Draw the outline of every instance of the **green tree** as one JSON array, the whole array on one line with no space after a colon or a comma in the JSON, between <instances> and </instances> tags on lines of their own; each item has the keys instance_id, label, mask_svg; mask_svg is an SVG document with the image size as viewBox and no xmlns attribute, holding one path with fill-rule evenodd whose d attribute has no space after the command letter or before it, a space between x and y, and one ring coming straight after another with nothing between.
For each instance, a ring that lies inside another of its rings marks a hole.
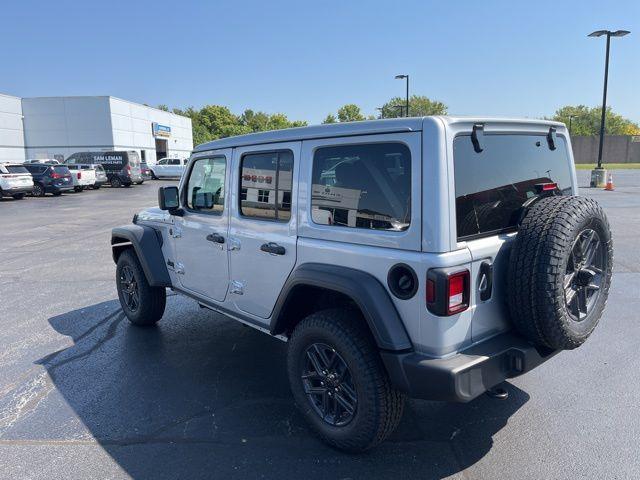
<instances>
[{"instance_id":1,"label":"green tree","mask_svg":"<svg viewBox=\"0 0 640 480\"><path fill-rule=\"evenodd\" d=\"M163 104L161 104L157 106L157 109L168 112L169 110L168 106Z\"/></svg>"},{"instance_id":2,"label":"green tree","mask_svg":"<svg viewBox=\"0 0 640 480\"><path fill-rule=\"evenodd\" d=\"M324 124L330 124L337 123L337 120L334 114L328 114L326 118L321 122Z\"/></svg>"},{"instance_id":3,"label":"green tree","mask_svg":"<svg viewBox=\"0 0 640 480\"><path fill-rule=\"evenodd\" d=\"M551 119L557 121L565 123L568 128L571 116L572 135L592 136L599 135L601 119L601 107L590 107L583 105L565 106L557 110ZM605 133L609 135L636 135L640 134L640 127L635 123L612 111L611 107L607 107L605 126Z\"/></svg>"},{"instance_id":4,"label":"green tree","mask_svg":"<svg viewBox=\"0 0 640 480\"><path fill-rule=\"evenodd\" d=\"M337 116L340 122L348 122L365 120L365 118L361 111L360 107L354 104L346 104L338 109Z\"/></svg>"},{"instance_id":5,"label":"green tree","mask_svg":"<svg viewBox=\"0 0 640 480\"><path fill-rule=\"evenodd\" d=\"M443 103L439 101L431 100L426 96L412 95L409 100L409 115L417 117L420 116L439 115L443 115L447 114L447 106ZM382 108L382 118L395 118L406 115L404 109L398 106L406 107L406 99L399 97L394 97L384 104Z\"/></svg>"}]
</instances>

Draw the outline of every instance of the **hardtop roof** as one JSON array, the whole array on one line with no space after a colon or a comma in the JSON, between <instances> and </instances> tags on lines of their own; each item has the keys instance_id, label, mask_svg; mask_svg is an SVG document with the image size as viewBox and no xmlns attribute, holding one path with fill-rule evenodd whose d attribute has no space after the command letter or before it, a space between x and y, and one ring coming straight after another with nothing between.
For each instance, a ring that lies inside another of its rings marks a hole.
<instances>
[{"instance_id":1,"label":"hardtop roof","mask_svg":"<svg viewBox=\"0 0 640 480\"><path fill-rule=\"evenodd\" d=\"M438 121L448 125L460 123L486 123L493 122L502 124L506 123L538 125L565 127L562 123L546 120L509 118L449 116L429 116L427 117L419 117L384 119L316 125L240 135L216 140L199 145L194 148L194 153L227 148L283 142L347 136L421 131L425 121Z\"/></svg>"}]
</instances>

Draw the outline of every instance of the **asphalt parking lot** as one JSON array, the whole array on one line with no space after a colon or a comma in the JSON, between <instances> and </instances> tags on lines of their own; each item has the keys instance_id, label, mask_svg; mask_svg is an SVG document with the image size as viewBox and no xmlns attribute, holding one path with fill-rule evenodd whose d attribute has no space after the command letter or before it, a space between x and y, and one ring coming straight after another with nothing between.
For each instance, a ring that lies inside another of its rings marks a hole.
<instances>
[{"instance_id":1,"label":"asphalt parking lot","mask_svg":"<svg viewBox=\"0 0 640 480\"><path fill-rule=\"evenodd\" d=\"M640 368L638 314L640 307L640 170L613 172L617 191L581 190L603 203L612 225L615 255L614 278L606 311L599 328L581 349L560 354L533 372L508 383L509 399L502 401L483 396L467 405L409 401L400 429L378 449L355 457L328 448L311 434L293 406L285 373L285 343L199 308L193 301L173 295L159 327L145 330L130 326L119 309L109 246L110 228L129 221L135 212L156 202L157 181L121 190L104 189L55 197L0 201L0 478L303 478L406 478L607 479L640 478ZM579 170L580 185L588 185L588 172Z\"/></svg>"}]
</instances>

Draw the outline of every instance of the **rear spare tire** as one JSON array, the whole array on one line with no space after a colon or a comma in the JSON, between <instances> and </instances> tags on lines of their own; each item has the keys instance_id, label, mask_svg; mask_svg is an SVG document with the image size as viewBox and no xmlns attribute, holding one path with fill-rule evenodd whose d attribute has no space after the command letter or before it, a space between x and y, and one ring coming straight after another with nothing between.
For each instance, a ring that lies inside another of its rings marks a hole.
<instances>
[{"instance_id":1,"label":"rear spare tire","mask_svg":"<svg viewBox=\"0 0 640 480\"><path fill-rule=\"evenodd\" d=\"M604 309L610 284L613 258L611 234L607 218L598 203L591 199L575 196L554 196L538 200L526 213L511 251L508 272L508 303L512 321L516 329L524 336L536 344L554 349L574 349L581 345L595 329Z\"/></svg>"}]
</instances>

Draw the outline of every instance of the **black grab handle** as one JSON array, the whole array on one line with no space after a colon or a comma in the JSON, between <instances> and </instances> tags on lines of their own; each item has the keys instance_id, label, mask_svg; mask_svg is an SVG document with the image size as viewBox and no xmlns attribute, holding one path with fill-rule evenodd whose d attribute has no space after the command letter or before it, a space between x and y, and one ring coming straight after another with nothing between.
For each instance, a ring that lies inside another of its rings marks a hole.
<instances>
[{"instance_id":1,"label":"black grab handle","mask_svg":"<svg viewBox=\"0 0 640 480\"><path fill-rule=\"evenodd\" d=\"M262 245L261 244L260 250L271 254L280 255L284 255L286 251L284 247L277 244L273 242L269 242Z\"/></svg>"},{"instance_id":2,"label":"black grab handle","mask_svg":"<svg viewBox=\"0 0 640 480\"><path fill-rule=\"evenodd\" d=\"M225 243L225 240L223 236L219 234L215 233L207 235L206 239L209 241L216 243L223 244Z\"/></svg>"}]
</instances>

